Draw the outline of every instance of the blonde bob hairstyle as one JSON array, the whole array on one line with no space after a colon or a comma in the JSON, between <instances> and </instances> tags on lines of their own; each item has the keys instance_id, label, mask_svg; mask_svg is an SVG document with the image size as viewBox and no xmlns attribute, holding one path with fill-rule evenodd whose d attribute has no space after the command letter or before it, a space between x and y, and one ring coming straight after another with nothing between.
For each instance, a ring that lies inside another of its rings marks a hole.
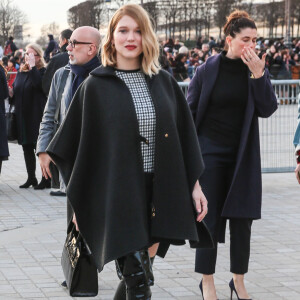
<instances>
[{"instance_id":1,"label":"blonde bob hairstyle","mask_svg":"<svg viewBox=\"0 0 300 300\"><path fill-rule=\"evenodd\" d=\"M37 69L41 69L41 68L45 67L45 62L43 56L44 53L42 49L38 44L34 43L29 43L31 44L26 45L25 50L26 48L26 51L30 48L34 50L37 54L39 57L39 59L37 63L36 64ZM29 66L26 64L24 64L21 71L25 72L28 71L29 71Z\"/></svg>"},{"instance_id":2,"label":"blonde bob hairstyle","mask_svg":"<svg viewBox=\"0 0 300 300\"><path fill-rule=\"evenodd\" d=\"M127 4L118 9L110 20L106 35L103 42L101 54L102 64L104 66L110 66L115 67L117 64L117 55L116 50L112 42L114 33L117 26L122 17L126 15L134 19L138 25L141 32L142 42L141 67L142 71L147 75L151 76L158 73L160 68L158 59L159 57L159 45L150 20L148 13L140 6L136 4Z\"/></svg>"}]
</instances>

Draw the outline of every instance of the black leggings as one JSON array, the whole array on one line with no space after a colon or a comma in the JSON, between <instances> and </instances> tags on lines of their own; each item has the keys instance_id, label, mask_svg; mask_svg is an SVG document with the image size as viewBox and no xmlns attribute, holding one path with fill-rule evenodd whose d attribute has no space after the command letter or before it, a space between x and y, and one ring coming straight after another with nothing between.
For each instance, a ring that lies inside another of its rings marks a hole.
<instances>
[{"instance_id":1,"label":"black leggings","mask_svg":"<svg viewBox=\"0 0 300 300\"><path fill-rule=\"evenodd\" d=\"M22 145L24 156L26 168L28 176L29 179L36 178L35 172L36 170L36 159L35 154L36 144L24 144L26 145Z\"/></svg>"}]
</instances>

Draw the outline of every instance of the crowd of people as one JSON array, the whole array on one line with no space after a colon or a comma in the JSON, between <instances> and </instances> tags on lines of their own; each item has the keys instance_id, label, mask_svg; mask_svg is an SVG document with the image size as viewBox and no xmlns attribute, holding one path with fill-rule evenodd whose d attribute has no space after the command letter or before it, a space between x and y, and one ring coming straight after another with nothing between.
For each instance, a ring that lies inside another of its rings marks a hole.
<instances>
[{"instance_id":1,"label":"crowd of people","mask_svg":"<svg viewBox=\"0 0 300 300\"><path fill-rule=\"evenodd\" d=\"M15 109L17 128L17 141L22 146L28 178L19 188L43 189L52 186L59 190L50 192L56 196L67 196L67 228L79 231L96 267L100 273L106 263L115 260L120 283L114 296L115 300L151 299L151 286L155 283L152 267L156 255L165 256L171 244L182 245L187 239L196 251L195 271L204 275L199 285L203 299L218 299L214 281L218 243L225 243L226 222L230 226L230 270L233 274L229 286L231 293L235 292L239 299L250 299L244 281L244 276L248 271L251 244L250 240L253 221L261 218L262 191L259 140L258 117L268 118L277 110L277 100L269 77L290 78L294 67L299 66L299 43L295 39L292 56L282 42L257 39L257 26L245 11L236 11L230 14L224 27L225 40L219 43L211 37L206 44L200 37L191 51L177 40L170 39L160 46L146 11L140 5L128 4L118 9L109 22L107 33L103 41L98 30L88 26L62 31L59 38L60 53L57 54L53 36L49 35L49 45L45 52L36 44L27 44L24 55L10 44L9 49L15 49L2 62L0 70L0 172L2 161L8 159L9 154L5 129L5 99L9 99L9 106ZM186 99L176 81L191 81ZM36 176L36 154L42 171L42 178L39 184ZM62 285L69 288L72 279L67 271ZM299 151L299 132L293 142ZM275 76L275 70L277 65L281 66Z\"/></svg>"},{"instance_id":2,"label":"crowd of people","mask_svg":"<svg viewBox=\"0 0 300 300\"><path fill-rule=\"evenodd\" d=\"M192 49L188 49L179 39L175 39L175 43L171 38L166 41L162 41L161 45L163 49L162 54L161 62L164 68L170 72L179 82L191 80L197 67L205 63L208 58L221 52L224 48L225 44L225 40L215 40L215 37L205 38L199 37L196 43ZM271 79L300 79L300 39L293 39L291 47L288 48L285 44L283 39L270 39L258 38L256 42L255 49L256 54L261 58L264 53L266 53L266 66L269 70Z\"/></svg>"}]
</instances>

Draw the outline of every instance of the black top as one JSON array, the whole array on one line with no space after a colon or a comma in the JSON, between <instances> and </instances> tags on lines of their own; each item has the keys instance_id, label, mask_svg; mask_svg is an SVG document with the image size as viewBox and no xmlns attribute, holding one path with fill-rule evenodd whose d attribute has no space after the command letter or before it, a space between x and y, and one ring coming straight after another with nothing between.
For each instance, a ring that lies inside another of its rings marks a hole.
<instances>
[{"instance_id":1,"label":"black top","mask_svg":"<svg viewBox=\"0 0 300 300\"><path fill-rule=\"evenodd\" d=\"M234 146L238 146L239 144L242 127L248 96L248 69L241 59L230 59L225 56L227 52L223 51L221 55L221 60L217 78L210 97L210 100L206 115L201 127L201 133L206 136L223 144Z\"/></svg>"}]
</instances>

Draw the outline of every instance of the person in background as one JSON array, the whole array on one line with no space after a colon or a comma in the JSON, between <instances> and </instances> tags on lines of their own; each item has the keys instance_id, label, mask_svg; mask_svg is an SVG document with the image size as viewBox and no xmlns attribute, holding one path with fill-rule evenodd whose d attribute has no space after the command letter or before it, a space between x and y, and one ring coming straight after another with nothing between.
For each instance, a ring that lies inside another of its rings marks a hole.
<instances>
[{"instance_id":1,"label":"person in background","mask_svg":"<svg viewBox=\"0 0 300 300\"><path fill-rule=\"evenodd\" d=\"M58 45L54 38L52 34L48 34L49 42L47 47L44 53L44 60L48 63L50 59L50 53L55 54L58 52Z\"/></svg>"},{"instance_id":2,"label":"person in background","mask_svg":"<svg viewBox=\"0 0 300 300\"><path fill-rule=\"evenodd\" d=\"M5 100L8 96L8 88L6 78L6 71L1 61L0 62L0 173L1 175L2 163L2 162L8 159L9 155L6 127L5 110Z\"/></svg>"},{"instance_id":3,"label":"person in background","mask_svg":"<svg viewBox=\"0 0 300 300\"><path fill-rule=\"evenodd\" d=\"M217 300L214 277L217 255L218 242L225 243L225 237L226 223L229 222L230 234L230 267L233 277L229 284L231 294L236 293L238 299L250 299L244 284L244 276L248 271L248 267L250 255L250 242L252 221L261 218L261 212L262 192L258 117L266 118L272 115L277 109L277 100L265 64L265 54L261 60L254 51L257 35L257 28L254 22L245 11L235 11L227 18L227 22L224 27L224 33L226 37L227 49L220 54L208 58L205 63L198 68L189 86L187 100L193 115L200 145L203 155L205 170L199 181L208 200L209 209L205 220L213 236L215 248L211 249L196 249L195 271L204 275L199 286L204 300Z\"/></svg>"},{"instance_id":4,"label":"person in background","mask_svg":"<svg viewBox=\"0 0 300 300\"><path fill-rule=\"evenodd\" d=\"M68 42L72 34L72 30L68 29L65 29L60 33L59 38L59 43L60 53L54 55L47 65L45 73L43 79L43 89L45 94L48 95L49 93L50 88L52 79L54 75L54 74L58 69L67 65L69 61L68 51L67 50Z\"/></svg>"},{"instance_id":5,"label":"person in background","mask_svg":"<svg viewBox=\"0 0 300 300\"><path fill-rule=\"evenodd\" d=\"M10 36L8 40L5 45L4 51L4 55L10 57L10 56L14 56L15 51L18 49L14 42L13 43L14 37Z\"/></svg>"},{"instance_id":6,"label":"person in background","mask_svg":"<svg viewBox=\"0 0 300 300\"><path fill-rule=\"evenodd\" d=\"M4 52L2 47L0 44L0 60L1 60L4 54Z\"/></svg>"},{"instance_id":7,"label":"person in background","mask_svg":"<svg viewBox=\"0 0 300 300\"><path fill-rule=\"evenodd\" d=\"M7 73L7 79L8 87L12 89L13 88L13 84L17 74L16 75L17 69L15 67L16 63L14 58L12 57L11 57L8 62L7 69L6 67ZM13 74L10 74L11 73Z\"/></svg>"},{"instance_id":8,"label":"person in background","mask_svg":"<svg viewBox=\"0 0 300 300\"><path fill-rule=\"evenodd\" d=\"M3 56L1 62L2 60L3 67L6 68L7 68L9 59L8 58L7 56Z\"/></svg>"},{"instance_id":9,"label":"person in background","mask_svg":"<svg viewBox=\"0 0 300 300\"><path fill-rule=\"evenodd\" d=\"M212 50L212 48L217 46L217 44L214 38L214 37L211 36L209 39L209 44L208 42L210 51Z\"/></svg>"},{"instance_id":10,"label":"person in background","mask_svg":"<svg viewBox=\"0 0 300 300\"><path fill-rule=\"evenodd\" d=\"M174 71L174 75L175 79L179 82L188 81L190 81L190 79L188 75L188 71L187 68L188 66L186 62L187 61L187 57L186 54L183 54L181 53L176 56L175 61L176 65Z\"/></svg>"},{"instance_id":11,"label":"person in background","mask_svg":"<svg viewBox=\"0 0 300 300\"><path fill-rule=\"evenodd\" d=\"M15 67L18 72L20 70L21 60L19 56L14 56L16 57L13 57L15 63Z\"/></svg>"},{"instance_id":12,"label":"person in background","mask_svg":"<svg viewBox=\"0 0 300 300\"><path fill-rule=\"evenodd\" d=\"M181 49L182 44L181 44L179 39L177 37L175 40L174 49L178 51L179 51L180 47Z\"/></svg>"},{"instance_id":13,"label":"person in background","mask_svg":"<svg viewBox=\"0 0 300 300\"><path fill-rule=\"evenodd\" d=\"M25 62L18 73L13 84L13 88L9 90L12 98L12 104L15 105L15 110L17 123L18 143L22 145L27 173L27 181L19 187L22 188L28 188L32 186L36 189L50 188L50 181L43 177L39 185L36 176L36 162L35 151L39 128L47 98L43 92L42 87L42 80L45 70L45 63L43 57L43 52L40 46L36 44L28 44L26 47Z\"/></svg>"},{"instance_id":14,"label":"person in background","mask_svg":"<svg viewBox=\"0 0 300 300\"><path fill-rule=\"evenodd\" d=\"M201 155L194 126L186 100L179 86L170 74L159 67L159 46L148 13L138 4L127 4L117 10L110 21L105 39L102 45L102 66L94 70L78 89L69 108L66 118L46 150L59 169L67 185L67 196L74 210L73 223L87 243L99 271L111 260L116 260L119 275L122 279L115 295L114 299L151 299L151 286L155 283L151 265L160 241L170 244L183 244L186 239L209 247L212 246L210 236L202 221L206 213L206 200L197 181L198 174L202 172Z\"/></svg>"},{"instance_id":15,"label":"person in background","mask_svg":"<svg viewBox=\"0 0 300 300\"><path fill-rule=\"evenodd\" d=\"M295 152L296 160L297 166L296 164L295 172L296 178L299 184L300 184L300 98L299 96L298 107L298 123L294 137L293 143L295 147Z\"/></svg>"},{"instance_id":16,"label":"person in background","mask_svg":"<svg viewBox=\"0 0 300 300\"><path fill-rule=\"evenodd\" d=\"M172 38L169 38L163 47L163 48L167 47L168 48L168 52L172 53L173 51L174 46L174 42Z\"/></svg>"},{"instance_id":17,"label":"person in background","mask_svg":"<svg viewBox=\"0 0 300 300\"><path fill-rule=\"evenodd\" d=\"M78 87L85 79L91 71L100 65L100 62L98 56L101 38L98 30L89 26L82 26L73 31L68 43L66 50L68 50L69 64L61 68L56 71L52 80L47 102L40 127L36 153L37 153L42 171L45 177L54 179L50 169L51 160L49 156L46 152L46 149L55 133L54 131L55 115L57 107L59 106L58 117L58 121L60 125L65 117L70 104L75 93ZM60 175L58 180L52 180L54 181L59 181L59 190L50 192L50 195L55 196L66 196L65 189L65 185ZM69 222L72 215L72 210L70 206L68 206L67 222L68 220ZM65 80L62 79L66 76ZM60 89L62 92L60 95Z\"/></svg>"}]
</instances>

